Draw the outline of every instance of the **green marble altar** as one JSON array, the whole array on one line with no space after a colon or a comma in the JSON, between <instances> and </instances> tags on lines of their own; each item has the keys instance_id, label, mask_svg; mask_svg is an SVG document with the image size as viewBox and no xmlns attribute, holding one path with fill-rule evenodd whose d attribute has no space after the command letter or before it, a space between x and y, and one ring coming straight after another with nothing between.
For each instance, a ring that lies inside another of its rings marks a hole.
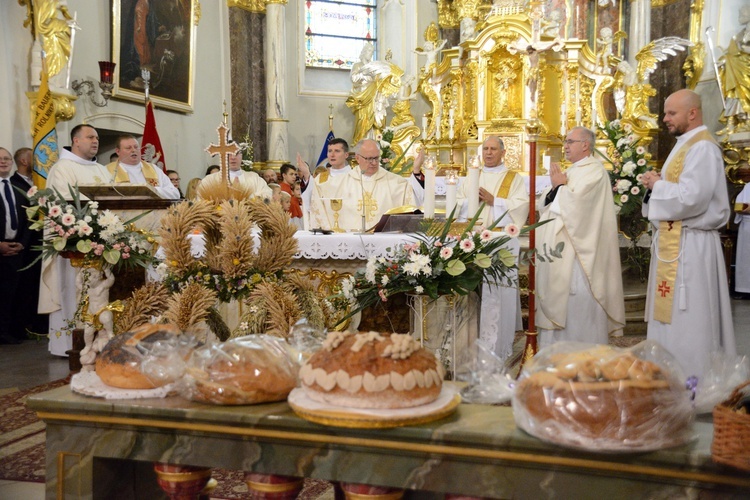
<instances>
[{"instance_id":1,"label":"green marble altar","mask_svg":"<svg viewBox=\"0 0 750 500\"><path fill-rule=\"evenodd\" d=\"M516 428L511 408L462 404L453 416L425 425L384 430L363 430L326 427L297 418L285 402L242 407L219 407L190 402L180 398L110 401L76 395L66 386L28 398L28 404L47 424L46 460L47 474L46 498L158 498L151 463L157 461L387 486L423 491L418 498L441 498L445 492L497 498L606 498L611 499L696 497L709 492L722 498L747 498L750 493L750 475L714 464L709 457L713 426L708 420L695 422L695 439L681 447L650 453L626 454L602 454L578 452L543 443Z\"/></svg>"}]
</instances>

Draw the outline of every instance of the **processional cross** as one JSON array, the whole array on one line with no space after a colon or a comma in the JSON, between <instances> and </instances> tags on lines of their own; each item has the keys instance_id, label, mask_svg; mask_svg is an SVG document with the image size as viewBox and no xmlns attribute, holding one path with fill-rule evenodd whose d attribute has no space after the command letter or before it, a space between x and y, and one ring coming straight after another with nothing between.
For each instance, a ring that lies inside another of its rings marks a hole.
<instances>
[{"instance_id":1,"label":"processional cross","mask_svg":"<svg viewBox=\"0 0 750 500\"><path fill-rule=\"evenodd\" d=\"M537 117L536 104L537 85L539 76L539 54L548 50L559 51L564 46L558 36L553 41L541 42L541 21L544 16L544 2L532 1L529 5L529 16L532 24L531 39L528 43L519 37L514 43L508 46L508 51L512 53L521 52L528 56L530 69L528 85L531 95L531 107L527 130L530 154L529 172L530 192L535 194L536 188L537 140L540 127L540 123ZM528 329L526 333L526 341L519 371L519 376L526 362L537 353L537 334L535 322L535 257L532 253L529 268L529 308ZM535 197L531 196L529 200L529 225L533 225L536 221ZM535 230L529 231L529 248L535 248Z\"/></svg>"},{"instance_id":2,"label":"processional cross","mask_svg":"<svg viewBox=\"0 0 750 500\"><path fill-rule=\"evenodd\" d=\"M240 150L239 146L233 142L229 145L229 129L222 123L217 129L219 140L219 145L211 144L208 148L204 149L213 156L220 155L221 173L222 180L229 186L231 185L229 178L228 161L228 156L231 155L237 154Z\"/></svg>"}]
</instances>

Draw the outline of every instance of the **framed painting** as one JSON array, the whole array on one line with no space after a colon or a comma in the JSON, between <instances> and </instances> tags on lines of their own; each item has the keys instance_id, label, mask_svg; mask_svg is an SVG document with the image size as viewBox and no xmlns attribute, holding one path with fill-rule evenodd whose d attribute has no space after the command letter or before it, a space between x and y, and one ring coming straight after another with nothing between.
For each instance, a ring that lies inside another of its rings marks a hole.
<instances>
[{"instance_id":1,"label":"framed painting","mask_svg":"<svg viewBox=\"0 0 750 500\"><path fill-rule=\"evenodd\" d=\"M115 64L113 97L140 102L145 102L145 83L142 72L147 69L150 73L149 94L152 102L159 107L187 113L193 112L193 82L197 25L194 0L112 0L112 60Z\"/></svg>"}]
</instances>

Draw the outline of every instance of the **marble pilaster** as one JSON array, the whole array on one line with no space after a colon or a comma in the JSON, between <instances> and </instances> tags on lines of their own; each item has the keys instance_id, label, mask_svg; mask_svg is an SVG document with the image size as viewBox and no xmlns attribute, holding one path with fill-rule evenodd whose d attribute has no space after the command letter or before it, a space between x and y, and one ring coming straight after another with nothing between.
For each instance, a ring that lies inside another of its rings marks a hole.
<instances>
[{"instance_id":1,"label":"marble pilaster","mask_svg":"<svg viewBox=\"0 0 750 500\"><path fill-rule=\"evenodd\" d=\"M229 8L229 14L231 73L231 125L234 139L241 140L247 132L253 141L255 161L264 161L268 156L266 122L266 90L264 58L256 56L264 52L266 23L265 16L262 12L249 11L241 8ZM217 111L217 117L221 114Z\"/></svg>"},{"instance_id":2,"label":"marble pilaster","mask_svg":"<svg viewBox=\"0 0 750 500\"><path fill-rule=\"evenodd\" d=\"M640 49L650 42L651 11L651 0L631 0L630 5L630 25L628 35L628 62L636 69L637 64L635 57Z\"/></svg>"},{"instance_id":3,"label":"marble pilaster","mask_svg":"<svg viewBox=\"0 0 750 500\"><path fill-rule=\"evenodd\" d=\"M285 18L286 4L285 0L277 0L266 5L266 33L267 43L265 47L265 58L267 66L266 79L266 115L268 138L268 165L277 167L281 164L289 161L288 146L288 129L286 89L287 84L286 71L286 41Z\"/></svg>"}]
</instances>

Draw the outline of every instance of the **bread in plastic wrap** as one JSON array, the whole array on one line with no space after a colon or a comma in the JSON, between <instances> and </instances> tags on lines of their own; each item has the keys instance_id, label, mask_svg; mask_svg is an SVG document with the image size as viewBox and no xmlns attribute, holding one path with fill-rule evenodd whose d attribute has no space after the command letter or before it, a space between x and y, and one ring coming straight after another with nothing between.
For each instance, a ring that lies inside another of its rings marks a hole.
<instances>
[{"instance_id":1,"label":"bread in plastic wrap","mask_svg":"<svg viewBox=\"0 0 750 500\"><path fill-rule=\"evenodd\" d=\"M519 379L513 398L513 408L516 424L531 435L552 443L592 451L648 451L679 445L690 439L693 414L689 392L676 360L656 342L646 341L628 349L572 342L561 342L541 350L525 367Z\"/></svg>"},{"instance_id":2,"label":"bread in plastic wrap","mask_svg":"<svg viewBox=\"0 0 750 500\"><path fill-rule=\"evenodd\" d=\"M250 335L233 339L223 343L211 344L195 349L188 361L185 374L180 384L179 390L182 396L191 400L210 404L225 405L244 405L285 400L291 390L296 386L299 367L290 355L288 346L283 339L267 335Z\"/></svg>"},{"instance_id":3,"label":"bread in plastic wrap","mask_svg":"<svg viewBox=\"0 0 750 500\"><path fill-rule=\"evenodd\" d=\"M145 324L130 331L115 335L105 346L97 357L95 368L100 379L109 386L126 389L151 389L163 386L180 378L184 370L183 358L191 347L189 337L183 336L181 331L175 325L161 324Z\"/></svg>"}]
</instances>

